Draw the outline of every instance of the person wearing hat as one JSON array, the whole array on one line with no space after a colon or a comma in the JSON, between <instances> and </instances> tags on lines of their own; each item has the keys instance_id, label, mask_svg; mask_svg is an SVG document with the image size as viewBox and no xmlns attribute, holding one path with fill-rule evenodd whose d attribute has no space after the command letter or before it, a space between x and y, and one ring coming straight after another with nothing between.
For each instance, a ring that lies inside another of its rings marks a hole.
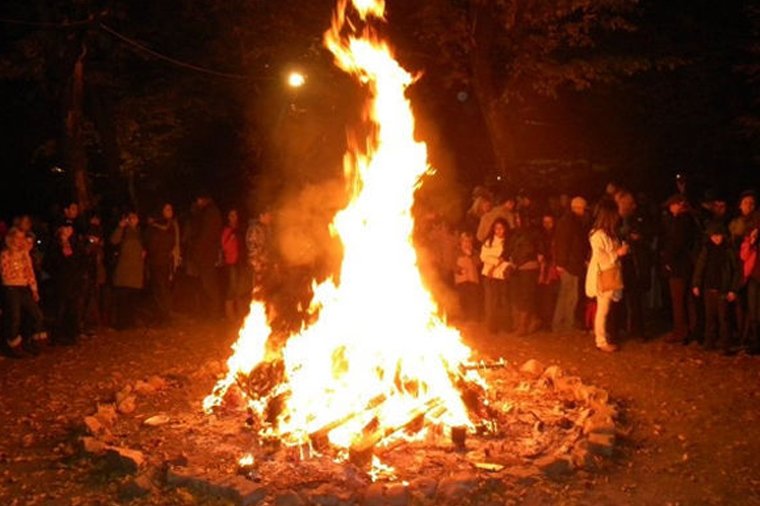
<instances>
[{"instance_id":1,"label":"person wearing hat","mask_svg":"<svg viewBox=\"0 0 760 506\"><path fill-rule=\"evenodd\" d=\"M705 319L705 331L703 345L706 350L714 349L718 343L724 352L728 353L730 349L730 335L728 313L728 304L736 300L737 295L741 282L741 273L736 255L728 242L728 230L719 223L711 223L706 231L707 239L702 247L697 260L692 281L692 291L694 296L703 298ZM719 341L715 341L719 335Z\"/></svg>"},{"instance_id":2,"label":"person wearing hat","mask_svg":"<svg viewBox=\"0 0 760 506\"><path fill-rule=\"evenodd\" d=\"M683 194L678 193L671 196L665 203L667 212L664 225L661 258L664 275L668 281L669 290L671 298L673 327L672 332L665 338L669 342L686 342L697 328L697 316L695 300L691 297L688 288L693 272L693 261L692 254L699 235L695 222L689 213L687 199Z\"/></svg>"},{"instance_id":3,"label":"person wearing hat","mask_svg":"<svg viewBox=\"0 0 760 506\"><path fill-rule=\"evenodd\" d=\"M589 254L588 231L584 221L588 205L584 197L576 196L570 202L570 212L562 216L556 226L554 253L556 267L559 274L559 289L551 328L556 332L569 331L573 329L575 321L575 313L578 302L578 285L580 277L585 274L586 266L586 260Z\"/></svg>"}]
</instances>

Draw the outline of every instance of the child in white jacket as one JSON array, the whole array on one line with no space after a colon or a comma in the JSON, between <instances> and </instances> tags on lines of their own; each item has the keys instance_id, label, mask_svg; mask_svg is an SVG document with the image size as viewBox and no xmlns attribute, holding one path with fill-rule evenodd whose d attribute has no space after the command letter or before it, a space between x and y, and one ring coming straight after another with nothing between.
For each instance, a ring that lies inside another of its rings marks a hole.
<instances>
[{"instance_id":1,"label":"child in white jacket","mask_svg":"<svg viewBox=\"0 0 760 506\"><path fill-rule=\"evenodd\" d=\"M494 333L507 330L508 313L509 309L507 279L511 264L504 258L507 224L505 220L498 218L492 224L491 229L482 246L480 256L483 266L482 273L483 277L485 321L489 332Z\"/></svg>"}]
</instances>

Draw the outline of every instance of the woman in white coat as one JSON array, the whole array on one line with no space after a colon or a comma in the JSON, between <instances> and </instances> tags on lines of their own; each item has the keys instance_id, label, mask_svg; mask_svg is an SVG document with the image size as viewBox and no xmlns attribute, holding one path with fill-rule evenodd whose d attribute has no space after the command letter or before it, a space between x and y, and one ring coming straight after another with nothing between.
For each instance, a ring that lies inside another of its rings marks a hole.
<instances>
[{"instance_id":1,"label":"woman in white coat","mask_svg":"<svg viewBox=\"0 0 760 506\"><path fill-rule=\"evenodd\" d=\"M620 269L619 258L628 254L628 244L622 244L617 235L620 217L616 203L612 200L604 199L599 204L595 221L590 234L591 257L588 267L585 286L586 296L597 299L597 306L594 323L595 344L600 351L613 352L618 349L617 345L610 342L607 330L611 303L622 299L622 289L612 290L602 290L600 284L600 272L616 267Z\"/></svg>"}]
</instances>

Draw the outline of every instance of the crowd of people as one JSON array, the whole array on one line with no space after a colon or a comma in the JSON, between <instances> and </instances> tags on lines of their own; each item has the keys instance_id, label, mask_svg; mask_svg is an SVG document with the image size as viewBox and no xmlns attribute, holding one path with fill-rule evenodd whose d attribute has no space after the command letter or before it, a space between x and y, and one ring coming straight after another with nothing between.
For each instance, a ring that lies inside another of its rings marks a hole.
<instances>
[{"instance_id":1,"label":"crowd of people","mask_svg":"<svg viewBox=\"0 0 760 506\"><path fill-rule=\"evenodd\" d=\"M138 323L165 327L172 319L175 288L180 282L188 312L213 320L224 319L237 322L245 315L253 288L264 286L271 246L271 212L264 208L245 226L237 209L229 209L225 218L209 195L201 195L194 201L187 218L181 225L171 204L166 203L143 223L137 211L120 213L111 227L106 226L98 212L81 213L77 202L67 203L48 224L24 215L16 217L9 228L0 221L0 241L5 245L0 254L3 290L2 313L2 353L13 358L38 355L43 344L72 345L104 328L122 330L134 327Z\"/></svg>"},{"instance_id":2,"label":"crowd of people","mask_svg":"<svg viewBox=\"0 0 760 506\"><path fill-rule=\"evenodd\" d=\"M584 329L593 333L598 350L616 352L622 337L649 339L659 330L650 324L666 313L673 327L664 339L687 344L697 340L706 350L760 352L760 262L758 258L760 219L755 191L744 191L733 201L709 192L701 200L694 199L679 178L676 192L661 205L612 183L592 205L585 196L564 194L548 197L544 203L524 191L514 195L479 186L472 192L472 204L457 229L436 218L420 220L418 246L428 251L438 278L456 289L457 304L445 308L454 319L483 322L489 332L528 335L542 330L561 333ZM252 294L272 288L278 261L272 238L272 211L262 208L246 225L238 209L229 209L225 218L211 197L203 194L195 199L186 219L180 222L169 202L143 221L136 211L121 212L109 227L98 212L81 213L77 203L69 203L46 225L25 215L15 218L10 229L0 222L3 297L2 310L2 352L14 359L38 354L43 343L70 345L102 328L129 329L138 323L162 326L170 324L178 291L182 292L187 311L196 316L238 322L246 314Z\"/></svg>"},{"instance_id":3,"label":"crowd of people","mask_svg":"<svg viewBox=\"0 0 760 506\"><path fill-rule=\"evenodd\" d=\"M457 230L438 224L431 226L430 240L438 249L435 262L440 278L450 280L458 294L459 316L466 320L483 322L491 333L512 332L525 336L540 330L558 332L585 330L593 332L597 349L607 352L617 351L623 338L651 339L659 329L651 323L670 318L671 329L664 339L679 343L699 342L706 350L718 349L727 354L743 351L754 354L760 352L760 261L758 257L758 232L760 215L756 209L758 195L752 190L743 191L734 201L710 191L701 199L693 199L686 190L685 179L678 178L675 193L660 206L642 193L636 195L612 182L591 206L585 196L557 195L540 204L527 192L509 196L480 186L474 190L468 216L457 232L443 233L439 230ZM452 255L439 251L446 243L455 251Z\"/></svg>"}]
</instances>

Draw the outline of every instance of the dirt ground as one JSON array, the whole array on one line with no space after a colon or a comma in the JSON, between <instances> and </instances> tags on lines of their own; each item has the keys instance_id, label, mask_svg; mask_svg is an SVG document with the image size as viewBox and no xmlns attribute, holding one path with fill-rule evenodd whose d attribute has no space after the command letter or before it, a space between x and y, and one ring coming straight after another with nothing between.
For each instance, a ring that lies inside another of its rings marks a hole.
<instances>
[{"instance_id":1,"label":"dirt ground","mask_svg":"<svg viewBox=\"0 0 760 506\"><path fill-rule=\"evenodd\" d=\"M519 364L533 357L548 366L556 364L590 384L605 388L620 406L626 425L632 428L630 435L622 440L607 464L593 471L581 471L559 481L537 483L518 492L510 502L522 504L677 505L722 504L760 504L760 358L741 355L726 357L702 351L699 347L666 344L658 340L647 342L624 342L620 353L606 354L594 350L592 337L580 332L565 335L539 334L522 338L510 335L488 336L479 326L462 329L466 340L483 357L501 357ZM141 420L158 413L200 413L200 401L212 389L214 375L202 374L213 360L225 360L237 330L233 326L201 324L182 319L168 330L144 329L127 332L106 332L72 347L50 347L39 357L20 360L0 359L0 505L84 505L123 504L127 501L117 479L97 466L80 448L79 437L84 435L83 416L94 413L97 403L109 403L124 385L159 375L167 381L167 391L148 397L138 396L135 411L125 416L119 431L140 430ZM133 500L133 504L219 504L161 487L151 495ZM148 433L141 441L141 450L158 462L173 455L153 455L150 448L160 448L157 439Z\"/></svg>"}]
</instances>

